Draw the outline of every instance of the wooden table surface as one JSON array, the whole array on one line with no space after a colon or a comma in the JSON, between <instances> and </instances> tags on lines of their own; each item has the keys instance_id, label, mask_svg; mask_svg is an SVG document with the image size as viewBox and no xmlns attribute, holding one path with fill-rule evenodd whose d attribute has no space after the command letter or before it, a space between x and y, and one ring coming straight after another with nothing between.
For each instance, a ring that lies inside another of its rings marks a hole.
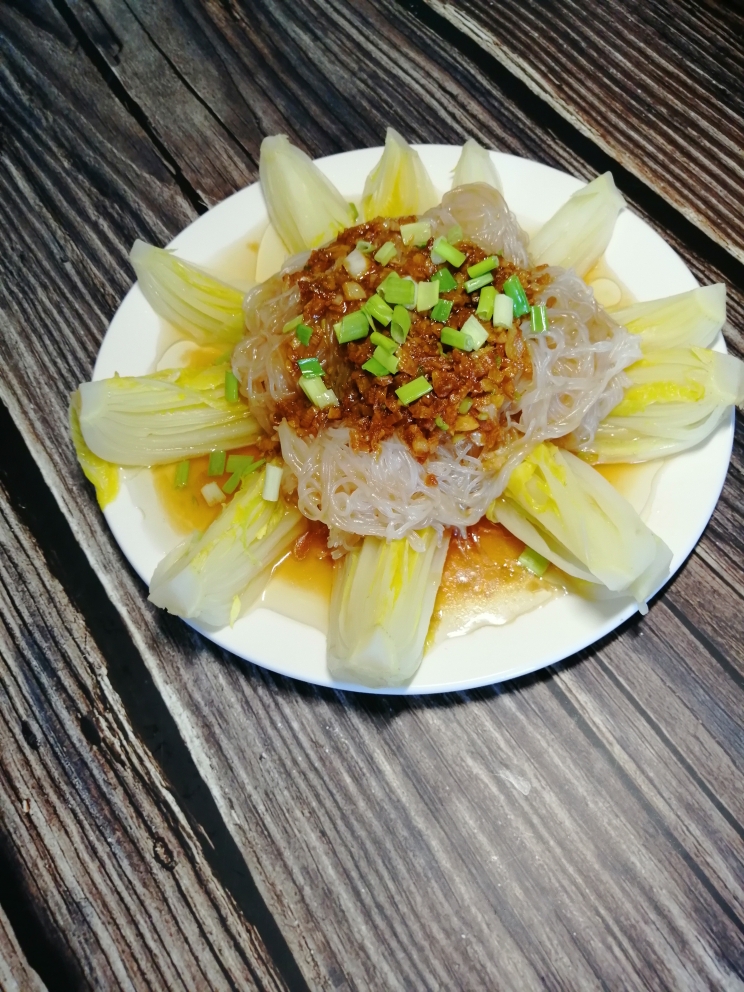
<instances>
[{"instance_id":1,"label":"wooden table surface","mask_svg":"<svg viewBox=\"0 0 744 992\"><path fill-rule=\"evenodd\" d=\"M744 530L744 438L740 419L724 494L697 548L642 621L637 616L590 649L534 676L478 691L422 698L347 695L294 682L238 661L147 603L145 589L120 554L75 463L65 428L68 393L89 376L107 324L132 280L126 254L135 236L163 245L201 212L255 179L262 136L283 131L314 156L381 143L388 123L412 141L458 143L471 134L490 147L534 158L587 179L610 168L630 204L674 246L702 282L725 280L729 289L728 347L744 356L744 13L740 4L708 0L352 0L27 0L0 5L0 533L0 989L125 989L566 990L744 990Z\"/></svg>"}]
</instances>

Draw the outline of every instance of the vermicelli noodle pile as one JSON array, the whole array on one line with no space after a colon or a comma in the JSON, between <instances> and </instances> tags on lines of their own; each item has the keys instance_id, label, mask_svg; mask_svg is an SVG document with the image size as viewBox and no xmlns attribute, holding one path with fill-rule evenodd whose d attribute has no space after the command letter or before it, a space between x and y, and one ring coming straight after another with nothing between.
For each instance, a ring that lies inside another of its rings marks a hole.
<instances>
[{"instance_id":1,"label":"vermicelli noodle pile","mask_svg":"<svg viewBox=\"0 0 744 992\"><path fill-rule=\"evenodd\" d=\"M486 451L480 429L457 436L447 433L413 446L396 432L369 447L354 441L353 424L326 421L319 429L301 430L282 415L282 405L297 396L297 370L293 367L291 338L282 329L299 311L300 292L290 273L302 273L309 256L291 258L280 275L256 288L246 299L246 340L236 349L233 366L256 419L267 432L276 428L283 458L296 476L298 509L307 518L324 522L330 529L330 546L344 549L366 534L397 540L425 527L463 529L476 523L503 489L513 468L542 440L565 438L567 447L591 439L598 423L623 396L623 369L640 357L637 340L614 322L596 302L591 291L575 273L555 267L533 270L535 284L532 303L545 303L550 326L545 333L532 333L528 318L504 334L505 358L528 366L515 376L513 395L504 395L498 407L479 398L480 416L499 419L503 427L501 443ZM441 205L428 212L432 241L459 224L463 239L489 254L498 253L520 273L529 271L526 237L498 191L481 183L461 187L444 195ZM331 371L342 363L341 350L327 321L322 333L314 334L312 352ZM342 267L351 244L336 256L331 271L346 274ZM400 229L399 222L385 220L380 238Z\"/></svg>"}]
</instances>

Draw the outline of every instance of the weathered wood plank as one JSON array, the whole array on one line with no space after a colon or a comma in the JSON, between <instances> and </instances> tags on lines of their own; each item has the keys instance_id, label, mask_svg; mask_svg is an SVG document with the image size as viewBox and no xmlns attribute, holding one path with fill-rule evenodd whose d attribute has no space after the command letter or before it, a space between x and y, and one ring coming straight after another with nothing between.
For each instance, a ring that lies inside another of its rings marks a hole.
<instances>
[{"instance_id":1,"label":"weathered wood plank","mask_svg":"<svg viewBox=\"0 0 744 992\"><path fill-rule=\"evenodd\" d=\"M164 151L142 160L136 150L148 137L105 87L49 11L33 31L17 12L9 16L27 58L5 49L4 77L23 90L28 109L8 133L0 165L3 260L26 251L26 269L3 282L2 392L77 535L145 659L310 986L340 988L560 988L733 987L742 965L741 829L736 797L741 770L709 726L700 748L689 742L699 728L698 699L732 709L728 677L660 602L640 629L652 631L661 607L666 641L696 652L696 671L706 672L703 688L660 638L641 651L630 627L564 671L493 690L435 700L366 699L318 691L233 662L172 618L154 612L113 545L64 442L65 390L87 375L102 329L129 277L120 265L141 208L145 227L175 233L192 207L172 200L178 187L162 162L186 162L190 147L176 147L183 124L153 135ZM292 13L268 3L234 7L187 8L200 27L186 32L181 18L159 21L165 6L135 8L173 64L196 92L198 57L220 63L242 93L265 92L260 130L283 115L290 133L318 153L378 141L388 119L415 139L455 141L469 132L498 147L543 158L587 176L593 169L565 144L538 128L479 67L435 47L437 37L393 5L299 3ZM115 193L121 221L106 251L96 229L98 192L84 174L99 145L113 162L133 160L116 175ZM118 52L121 86L140 86L133 99L149 122L147 74L138 69L147 37L137 33ZM43 154L37 154L39 89L65 120L58 132L48 127ZM75 79L77 102L99 105L104 125L69 111L65 79ZM141 196L149 170L170 194L159 205ZM77 271L53 263L61 239L83 261ZM221 196L226 172L214 172L198 184L205 194ZM367 42L371 27L382 42L406 55L392 61ZM633 666L638 681L618 686L617 666ZM84 173L74 185L59 174L68 160ZM28 383L47 382L44 406L30 396ZM646 666L654 673L653 706L644 699ZM678 679L686 691L672 707L664 697ZM710 774L723 799L718 802L700 784ZM180 112L176 100L159 113L163 121ZM230 93L213 112L226 121Z\"/></svg>"},{"instance_id":2,"label":"weathered wood plank","mask_svg":"<svg viewBox=\"0 0 744 992\"><path fill-rule=\"evenodd\" d=\"M610 155L649 185L740 260L744 260L744 213L740 193L744 172L741 150L744 143L744 97L740 83L744 62L744 15L739 7L718 2L703 4L694 1L640 0L622 4L572 0L559 4L527 4L514 0L469 0L455 3L444 0L425 0L433 9L474 40Z\"/></svg>"},{"instance_id":3,"label":"weathered wood plank","mask_svg":"<svg viewBox=\"0 0 744 992\"><path fill-rule=\"evenodd\" d=\"M46 992L46 988L38 975L28 963L19 945L12 926L0 905L0 988L7 992Z\"/></svg>"},{"instance_id":4,"label":"weathered wood plank","mask_svg":"<svg viewBox=\"0 0 744 992\"><path fill-rule=\"evenodd\" d=\"M43 554L12 513L5 492L0 489L0 820L4 851L32 894L40 928L56 943L79 977L75 987L135 989L277 989L285 988L256 933L213 877L198 841L152 759L136 737L106 674L106 665L85 624L45 566ZM0 988L13 988L3 977L0 954ZM21 976L16 963L6 958L8 969ZM8 936L0 929L0 952ZM34 989L31 976L21 989Z\"/></svg>"}]
</instances>

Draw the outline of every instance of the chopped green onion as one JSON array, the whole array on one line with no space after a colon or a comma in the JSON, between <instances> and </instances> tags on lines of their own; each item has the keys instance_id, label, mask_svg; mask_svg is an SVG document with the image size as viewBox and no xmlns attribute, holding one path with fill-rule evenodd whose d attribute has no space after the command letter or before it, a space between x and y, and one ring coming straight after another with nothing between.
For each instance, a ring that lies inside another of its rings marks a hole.
<instances>
[{"instance_id":1,"label":"chopped green onion","mask_svg":"<svg viewBox=\"0 0 744 992\"><path fill-rule=\"evenodd\" d=\"M222 489L224 493L231 495L237 488L242 479L256 471L265 464L265 458L255 461L249 456L230 456L236 458L248 458L248 463L243 467L236 466L230 478L223 484ZM229 464L228 459L228 471L230 471Z\"/></svg>"},{"instance_id":2,"label":"chopped green onion","mask_svg":"<svg viewBox=\"0 0 744 992\"><path fill-rule=\"evenodd\" d=\"M449 425L444 421L440 415L437 415L435 419L435 425L440 429L445 431L449 431Z\"/></svg>"},{"instance_id":3,"label":"chopped green onion","mask_svg":"<svg viewBox=\"0 0 744 992\"><path fill-rule=\"evenodd\" d=\"M439 283L436 281L432 282L421 282L417 284L416 291L416 310L419 312L429 310L436 305L439 297Z\"/></svg>"},{"instance_id":4,"label":"chopped green onion","mask_svg":"<svg viewBox=\"0 0 744 992\"><path fill-rule=\"evenodd\" d=\"M359 215L358 209L354 203L350 202L348 204L352 214L352 219L354 222L358 219Z\"/></svg>"},{"instance_id":5,"label":"chopped green onion","mask_svg":"<svg viewBox=\"0 0 744 992\"><path fill-rule=\"evenodd\" d=\"M317 357L312 357L308 358L302 358L297 360L297 364L302 374L307 377L321 377L324 375L324 371Z\"/></svg>"},{"instance_id":6,"label":"chopped green onion","mask_svg":"<svg viewBox=\"0 0 744 992\"><path fill-rule=\"evenodd\" d=\"M298 384L312 404L320 409L324 409L330 406L339 406L337 397L332 389L327 389L323 380L318 377L309 377L301 374L298 381Z\"/></svg>"},{"instance_id":7,"label":"chopped green onion","mask_svg":"<svg viewBox=\"0 0 744 992\"><path fill-rule=\"evenodd\" d=\"M445 267L441 268L431 277L432 281L439 281L440 293L446 293L457 289L458 285L450 271Z\"/></svg>"},{"instance_id":8,"label":"chopped green onion","mask_svg":"<svg viewBox=\"0 0 744 992\"><path fill-rule=\"evenodd\" d=\"M391 374L395 374L398 370L399 362L399 358L393 354L385 347L378 346L374 352L372 358L380 364Z\"/></svg>"},{"instance_id":9,"label":"chopped green onion","mask_svg":"<svg viewBox=\"0 0 744 992\"><path fill-rule=\"evenodd\" d=\"M504 294L498 294L495 299L493 313L493 326L511 327L514 317L514 307L513 300L508 296Z\"/></svg>"},{"instance_id":10,"label":"chopped green onion","mask_svg":"<svg viewBox=\"0 0 744 992\"><path fill-rule=\"evenodd\" d=\"M226 453L224 450L216 450L211 452L210 451L207 476L216 476L225 473Z\"/></svg>"},{"instance_id":11,"label":"chopped green onion","mask_svg":"<svg viewBox=\"0 0 744 992\"><path fill-rule=\"evenodd\" d=\"M381 284L378 288L378 292L384 294L387 303L392 305L399 304L406 306L410 306L414 304L416 292L416 284L410 279L401 278L397 272L391 272Z\"/></svg>"},{"instance_id":12,"label":"chopped green onion","mask_svg":"<svg viewBox=\"0 0 744 992\"><path fill-rule=\"evenodd\" d=\"M446 323L450 315L453 306L453 302L448 300L439 300L432 310L430 316L433 321Z\"/></svg>"},{"instance_id":13,"label":"chopped green onion","mask_svg":"<svg viewBox=\"0 0 744 992\"><path fill-rule=\"evenodd\" d=\"M312 336L312 327L301 322L295 329L295 334L298 339L304 346L308 345Z\"/></svg>"},{"instance_id":14,"label":"chopped green onion","mask_svg":"<svg viewBox=\"0 0 744 992\"><path fill-rule=\"evenodd\" d=\"M479 349L485 344L488 338L488 332L476 317L471 315L462 327L462 332L468 336L473 342L474 349Z\"/></svg>"},{"instance_id":15,"label":"chopped green onion","mask_svg":"<svg viewBox=\"0 0 744 992\"><path fill-rule=\"evenodd\" d=\"M499 257L496 255L485 258L480 262L468 267L468 275L472 278L478 277L499 267L500 263Z\"/></svg>"},{"instance_id":16,"label":"chopped green onion","mask_svg":"<svg viewBox=\"0 0 744 992\"><path fill-rule=\"evenodd\" d=\"M174 487L178 489L183 488L187 485L189 476L190 466L190 461L187 460L177 463L174 482Z\"/></svg>"},{"instance_id":17,"label":"chopped green onion","mask_svg":"<svg viewBox=\"0 0 744 992\"><path fill-rule=\"evenodd\" d=\"M386 241L381 247L374 256L375 261L382 265L386 265L396 256L397 252L395 245L392 241Z\"/></svg>"},{"instance_id":18,"label":"chopped green onion","mask_svg":"<svg viewBox=\"0 0 744 992\"><path fill-rule=\"evenodd\" d=\"M409 312L402 306L396 305L393 312L393 318L390 327L391 338L399 344L404 343L410 330L411 324L411 317Z\"/></svg>"},{"instance_id":19,"label":"chopped green onion","mask_svg":"<svg viewBox=\"0 0 744 992\"><path fill-rule=\"evenodd\" d=\"M476 313L479 320L488 321L492 320L494 309L494 305L496 298L496 288L492 285L487 285L481 291Z\"/></svg>"},{"instance_id":20,"label":"chopped green onion","mask_svg":"<svg viewBox=\"0 0 744 992\"><path fill-rule=\"evenodd\" d=\"M356 249L364 254L368 254L374 249L374 245L370 242L363 240L358 240L356 244ZM268 473L268 467L267 470Z\"/></svg>"},{"instance_id":21,"label":"chopped green onion","mask_svg":"<svg viewBox=\"0 0 744 992\"><path fill-rule=\"evenodd\" d=\"M373 331L370 336L370 341L374 344L383 348L387 351L392 353L396 350L398 346L396 342L377 331Z\"/></svg>"},{"instance_id":22,"label":"chopped green onion","mask_svg":"<svg viewBox=\"0 0 744 992\"><path fill-rule=\"evenodd\" d=\"M548 324L547 313L545 304L541 304L530 307L530 313L531 327L532 333L542 333L548 330Z\"/></svg>"},{"instance_id":23,"label":"chopped green onion","mask_svg":"<svg viewBox=\"0 0 744 992\"><path fill-rule=\"evenodd\" d=\"M432 252L451 264L457 269L466 261L466 255L452 245L445 239L445 238L441 237L435 240L432 248Z\"/></svg>"},{"instance_id":24,"label":"chopped green onion","mask_svg":"<svg viewBox=\"0 0 744 992\"><path fill-rule=\"evenodd\" d=\"M465 398L459 405L458 409L458 413L462 415L467 414L473 405L473 401L469 398Z\"/></svg>"},{"instance_id":25,"label":"chopped green onion","mask_svg":"<svg viewBox=\"0 0 744 992\"><path fill-rule=\"evenodd\" d=\"M407 405L419 399L432 390L432 386L425 377L420 376L396 390L396 394L399 400L402 404Z\"/></svg>"},{"instance_id":26,"label":"chopped green onion","mask_svg":"<svg viewBox=\"0 0 744 992\"><path fill-rule=\"evenodd\" d=\"M470 352L474 350L474 344L471 338L462 332L450 327L444 327L441 332L440 337L441 344L460 349L459 350Z\"/></svg>"},{"instance_id":27,"label":"chopped green onion","mask_svg":"<svg viewBox=\"0 0 744 992\"><path fill-rule=\"evenodd\" d=\"M372 317L384 325L387 326L392 318L393 310L378 293L376 293L369 298L363 306L362 309L367 315Z\"/></svg>"},{"instance_id":28,"label":"chopped green onion","mask_svg":"<svg viewBox=\"0 0 744 992\"><path fill-rule=\"evenodd\" d=\"M526 547L518 559L519 564L538 576L542 576L546 571L549 565L549 561L544 557L533 549Z\"/></svg>"},{"instance_id":29,"label":"chopped green onion","mask_svg":"<svg viewBox=\"0 0 744 992\"><path fill-rule=\"evenodd\" d=\"M421 221L413 223L401 225L400 230L402 240L405 245L423 246L428 242L431 237L431 223L428 221Z\"/></svg>"},{"instance_id":30,"label":"chopped green onion","mask_svg":"<svg viewBox=\"0 0 744 992\"><path fill-rule=\"evenodd\" d=\"M237 403L239 399L239 381L232 371L228 369L225 373L225 398L228 403Z\"/></svg>"},{"instance_id":31,"label":"chopped green onion","mask_svg":"<svg viewBox=\"0 0 744 992\"><path fill-rule=\"evenodd\" d=\"M205 485L201 488L202 496L210 507L216 505L225 501L225 495L223 491L216 482L212 482Z\"/></svg>"},{"instance_id":32,"label":"chopped green onion","mask_svg":"<svg viewBox=\"0 0 744 992\"><path fill-rule=\"evenodd\" d=\"M302 314L300 314L283 325L283 333L288 333L296 328L302 321Z\"/></svg>"},{"instance_id":33,"label":"chopped green onion","mask_svg":"<svg viewBox=\"0 0 744 992\"><path fill-rule=\"evenodd\" d=\"M513 310L514 317L522 316L528 313L530 308L525 291L518 276L514 274L506 280L503 286L503 293L512 299L514 305Z\"/></svg>"},{"instance_id":34,"label":"chopped green onion","mask_svg":"<svg viewBox=\"0 0 744 992\"><path fill-rule=\"evenodd\" d=\"M465 282L463 287L466 292L471 293L476 291L493 282L493 275L490 271L486 273Z\"/></svg>"},{"instance_id":35,"label":"chopped green onion","mask_svg":"<svg viewBox=\"0 0 744 992\"><path fill-rule=\"evenodd\" d=\"M463 240L463 228L458 224L451 227L447 233L447 240L451 245L455 245Z\"/></svg>"},{"instance_id":36,"label":"chopped green onion","mask_svg":"<svg viewBox=\"0 0 744 992\"><path fill-rule=\"evenodd\" d=\"M236 472L243 472L252 464L254 460L253 456L247 455L233 455L235 454L227 456L226 467L227 472L231 473Z\"/></svg>"},{"instance_id":37,"label":"chopped green onion","mask_svg":"<svg viewBox=\"0 0 744 992\"><path fill-rule=\"evenodd\" d=\"M352 313L346 314L339 323L335 324L334 328L339 344L344 344L354 340L365 338L369 332L369 326L366 315L361 309Z\"/></svg>"},{"instance_id":38,"label":"chopped green onion","mask_svg":"<svg viewBox=\"0 0 744 992\"><path fill-rule=\"evenodd\" d=\"M265 501L272 502L278 501L283 470L283 466L272 464L267 464L265 472L262 497Z\"/></svg>"},{"instance_id":39,"label":"chopped green onion","mask_svg":"<svg viewBox=\"0 0 744 992\"><path fill-rule=\"evenodd\" d=\"M369 372L376 377L382 377L390 374L389 370L382 364L373 357L366 362L361 366L364 370Z\"/></svg>"}]
</instances>

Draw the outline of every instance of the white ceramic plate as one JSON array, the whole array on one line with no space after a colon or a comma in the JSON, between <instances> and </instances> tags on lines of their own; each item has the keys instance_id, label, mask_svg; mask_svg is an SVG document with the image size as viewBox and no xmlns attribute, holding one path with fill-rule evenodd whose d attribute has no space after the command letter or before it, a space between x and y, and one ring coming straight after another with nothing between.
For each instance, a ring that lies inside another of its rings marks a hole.
<instances>
[{"instance_id":1,"label":"white ceramic plate","mask_svg":"<svg viewBox=\"0 0 744 992\"><path fill-rule=\"evenodd\" d=\"M437 645L427 655L411 683L403 688L374 690L331 680L325 665L325 637L319 630L261 607L240 619L231 630L209 631L193 625L214 642L242 657L281 674L336 688L402 694L431 693L467 689L523 675L565 658L605 636L635 612L637 605L625 600L593 603L572 595L558 598L502 627L486 627ZM717 502L729 463L733 434L733 413L703 445L665 462L656 480L653 497L643 516L648 524L673 550L672 575L693 549ZM627 210L620 215L605 261L638 300L651 299L692 289L698 284L679 256L644 222ZM135 285L119 308L103 341L93 378L151 372L172 339ZM170 244L183 258L205 265L267 223L267 214L258 183L228 198L189 226ZM548 218L583 182L551 168L506 154L491 153L504 185L505 198L524 226L533 229ZM125 483L119 496L104 512L121 550L144 581L148 584L157 562L176 539L169 528L141 511L143 482ZM359 198L365 177L381 155L380 147L344 153L318 160L319 167L349 199ZM447 191L460 150L456 146L416 146L437 188Z\"/></svg>"}]
</instances>

